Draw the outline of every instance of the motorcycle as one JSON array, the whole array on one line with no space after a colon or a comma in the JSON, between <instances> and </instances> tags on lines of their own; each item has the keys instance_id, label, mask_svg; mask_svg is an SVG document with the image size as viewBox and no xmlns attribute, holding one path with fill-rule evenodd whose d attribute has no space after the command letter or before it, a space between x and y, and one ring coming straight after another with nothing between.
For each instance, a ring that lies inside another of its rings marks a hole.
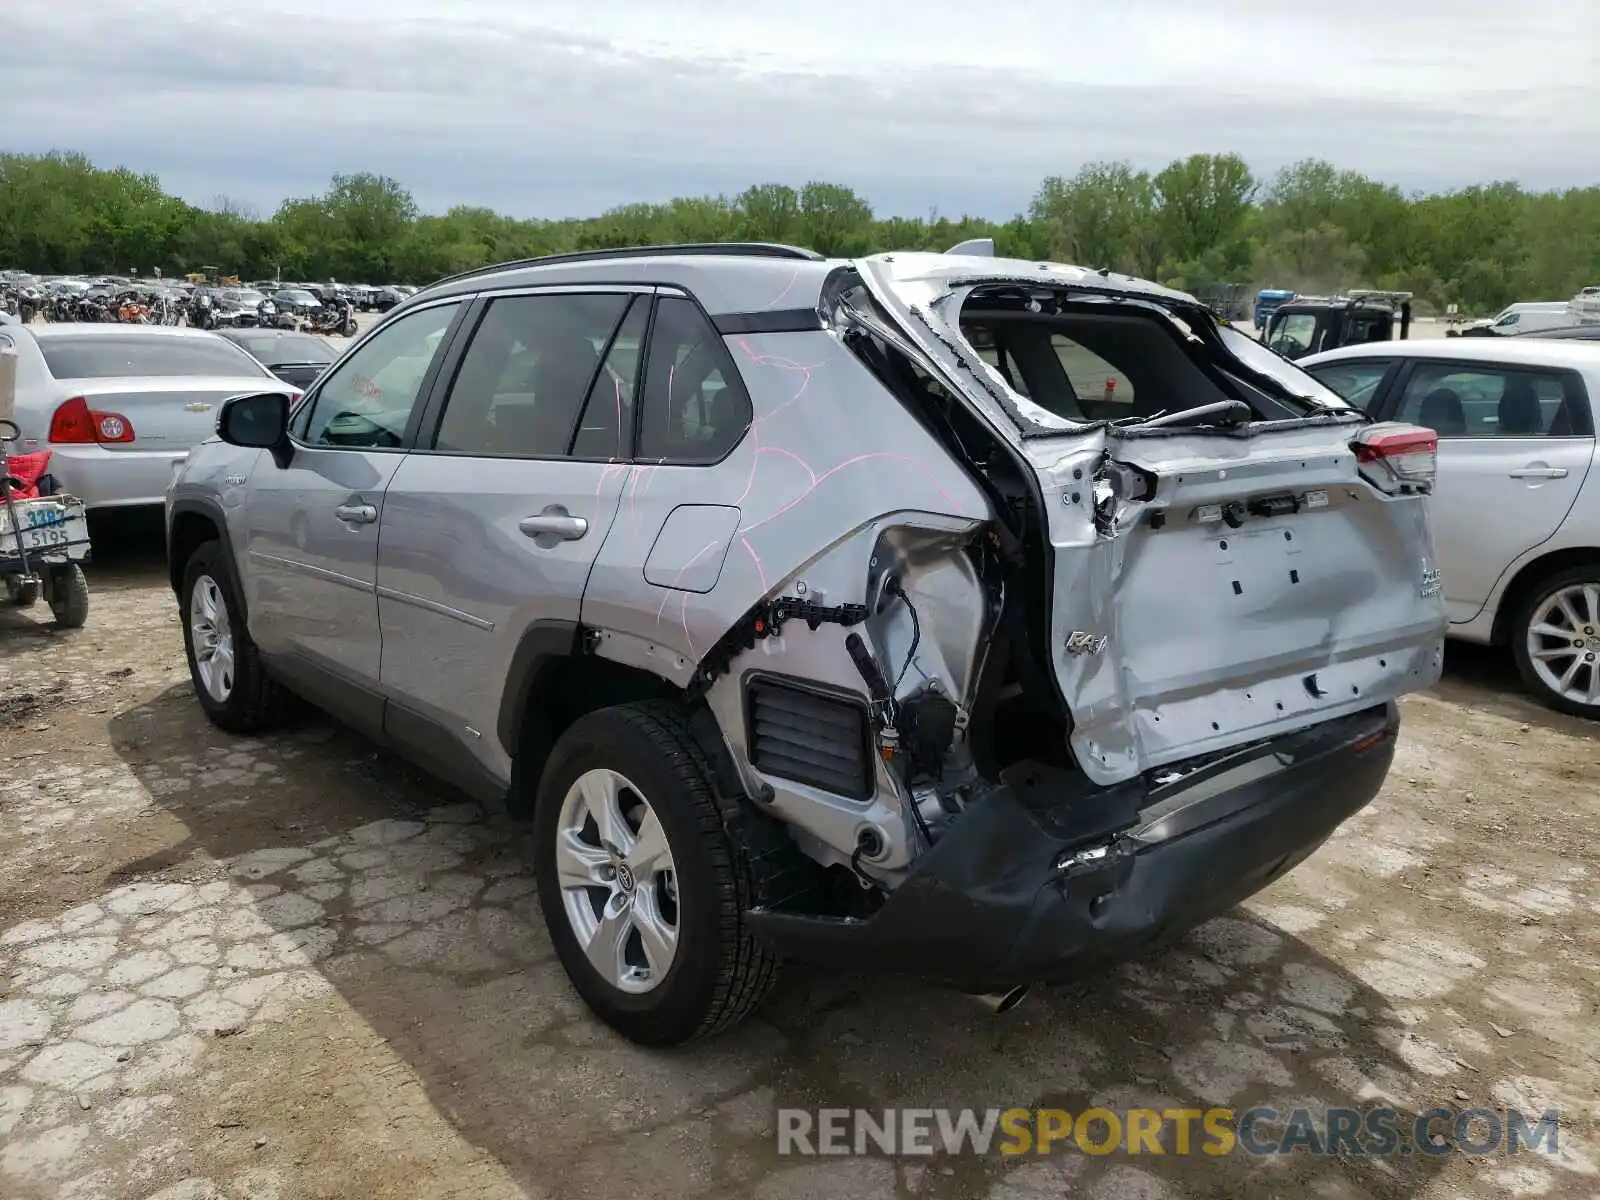
<instances>
[{"instance_id":1,"label":"motorcycle","mask_svg":"<svg viewBox=\"0 0 1600 1200\"><path fill-rule=\"evenodd\" d=\"M262 301L257 307L258 325L265 329L284 329L293 330L295 326L295 319L292 313L281 309L271 298Z\"/></svg>"},{"instance_id":2,"label":"motorcycle","mask_svg":"<svg viewBox=\"0 0 1600 1200\"><path fill-rule=\"evenodd\" d=\"M304 327L306 331L318 334L337 334L347 337L353 337L358 328L353 307L348 300L337 303L327 303L312 312L305 320Z\"/></svg>"}]
</instances>

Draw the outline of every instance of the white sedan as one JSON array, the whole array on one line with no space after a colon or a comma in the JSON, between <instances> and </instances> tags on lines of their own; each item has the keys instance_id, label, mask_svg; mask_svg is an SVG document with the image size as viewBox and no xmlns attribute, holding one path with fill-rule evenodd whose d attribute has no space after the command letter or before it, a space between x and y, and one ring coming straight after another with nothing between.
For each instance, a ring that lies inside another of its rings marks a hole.
<instances>
[{"instance_id":1,"label":"white sedan","mask_svg":"<svg viewBox=\"0 0 1600 1200\"><path fill-rule=\"evenodd\" d=\"M1439 434L1437 482L1430 511L1451 637L1510 648L1526 682L1550 707L1600 719L1600 472L1595 469L1595 411L1600 399L1600 343L1532 337L1396 341L1346 347L1301 359L1297 365L1378 419L1407 421L1434 429Z\"/></svg>"},{"instance_id":2,"label":"white sedan","mask_svg":"<svg viewBox=\"0 0 1600 1200\"><path fill-rule=\"evenodd\" d=\"M174 463L183 460L192 446L212 435L220 402L236 394L293 390L243 350L215 334L192 329L154 326L64 323L0 326L0 343L14 346L18 355L15 420L22 432L13 454L49 449L52 454L48 469L62 489L81 498L90 509L162 504Z\"/></svg>"}]
</instances>

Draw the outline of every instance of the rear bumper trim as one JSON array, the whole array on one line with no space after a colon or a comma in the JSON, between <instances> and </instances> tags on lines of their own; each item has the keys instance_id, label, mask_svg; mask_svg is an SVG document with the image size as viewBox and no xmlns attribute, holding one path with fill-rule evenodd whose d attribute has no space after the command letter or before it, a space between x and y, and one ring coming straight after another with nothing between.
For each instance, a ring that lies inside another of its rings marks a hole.
<instances>
[{"instance_id":1,"label":"rear bumper trim","mask_svg":"<svg viewBox=\"0 0 1600 1200\"><path fill-rule=\"evenodd\" d=\"M1263 888L1309 857L1341 824L1378 794L1392 761L1399 718L1393 702L1250 747L1158 788L1138 780L1100 790L1080 777L1024 764L970 807L869 919L847 919L759 909L745 915L753 932L781 955L845 969L911 975L980 993L1066 977L1166 944Z\"/></svg>"}]
</instances>

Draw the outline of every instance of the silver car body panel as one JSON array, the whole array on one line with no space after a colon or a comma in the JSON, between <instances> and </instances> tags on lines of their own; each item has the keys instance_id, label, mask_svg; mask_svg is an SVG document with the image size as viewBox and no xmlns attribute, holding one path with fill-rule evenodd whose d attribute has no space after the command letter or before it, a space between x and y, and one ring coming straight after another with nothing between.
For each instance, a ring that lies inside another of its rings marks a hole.
<instances>
[{"instance_id":1,"label":"silver car body panel","mask_svg":"<svg viewBox=\"0 0 1600 1200\"><path fill-rule=\"evenodd\" d=\"M1596 439L1591 435L1545 437L1440 438L1432 526L1449 623L1448 636L1485 644L1493 641L1505 591L1524 569L1554 554L1573 550L1600 554L1600 472L1595 471ZM1600 420L1600 344L1533 338L1434 340L1345 347L1301 360L1302 368L1372 358L1422 362L1443 360L1492 367L1525 367L1575 371L1582 377L1593 416Z\"/></svg>"}]
</instances>

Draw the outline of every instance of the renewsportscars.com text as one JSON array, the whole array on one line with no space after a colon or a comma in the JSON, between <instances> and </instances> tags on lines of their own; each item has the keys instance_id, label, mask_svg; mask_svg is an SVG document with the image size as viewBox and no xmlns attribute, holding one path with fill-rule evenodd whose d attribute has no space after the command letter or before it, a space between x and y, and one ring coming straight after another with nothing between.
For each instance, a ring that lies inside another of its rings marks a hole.
<instances>
[{"instance_id":1,"label":"renewsportscars.com text","mask_svg":"<svg viewBox=\"0 0 1600 1200\"><path fill-rule=\"evenodd\" d=\"M1075 1113L1064 1109L778 1109L778 1152L782 1155L1040 1155L1071 1150L1094 1155L1271 1155L1440 1156L1458 1152L1476 1156L1538 1152L1554 1156L1559 1150L1559 1114L1551 1109L1533 1117L1516 1110L1431 1108L1413 1116L1388 1107L1278 1110L1263 1106L1240 1111L1224 1108L1116 1109L1093 1107Z\"/></svg>"}]
</instances>

